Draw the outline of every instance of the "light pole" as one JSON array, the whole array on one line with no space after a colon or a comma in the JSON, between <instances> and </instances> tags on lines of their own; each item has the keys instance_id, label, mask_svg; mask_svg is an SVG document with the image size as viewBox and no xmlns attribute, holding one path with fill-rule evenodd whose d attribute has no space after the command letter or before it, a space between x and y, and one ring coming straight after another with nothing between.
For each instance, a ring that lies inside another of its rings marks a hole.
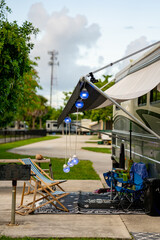
<instances>
[{"instance_id":1,"label":"light pole","mask_svg":"<svg viewBox=\"0 0 160 240\"><path fill-rule=\"evenodd\" d=\"M47 53L51 55L50 59L49 64L51 67L51 77L50 92L50 106L52 106L52 96L53 82L53 69L54 65L59 65L59 61L58 63L57 60L58 51L52 50L54 51L47 51L49 52Z\"/></svg>"}]
</instances>

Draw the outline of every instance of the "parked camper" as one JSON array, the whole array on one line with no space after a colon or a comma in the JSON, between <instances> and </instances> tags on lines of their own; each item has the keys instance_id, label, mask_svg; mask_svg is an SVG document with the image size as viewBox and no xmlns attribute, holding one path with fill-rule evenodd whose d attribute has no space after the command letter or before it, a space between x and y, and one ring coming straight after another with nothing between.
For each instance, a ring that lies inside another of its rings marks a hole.
<instances>
[{"instance_id":1,"label":"parked camper","mask_svg":"<svg viewBox=\"0 0 160 240\"><path fill-rule=\"evenodd\" d=\"M60 125L58 128L57 121L58 120L47 120L46 123L46 129L47 133L52 134L57 134L55 133L64 134L66 130L66 124L64 122L60 124ZM75 133L76 132L76 128L79 129L76 126L72 125L70 127L70 131L71 133ZM73 121L73 123L77 123L77 121ZM68 133L69 129L67 126L67 131ZM80 124L79 120L78 122L78 126Z\"/></svg>"},{"instance_id":2,"label":"parked camper","mask_svg":"<svg viewBox=\"0 0 160 240\"><path fill-rule=\"evenodd\" d=\"M114 165L121 167L127 165L127 163L132 161L145 163L148 171L149 176L147 180L149 184L145 193L145 208L150 215L160 215L160 42L157 42L151 50L147 51L143 56L136 60L131 62L130 65L118 73L115 77L115 84L104 92L95 85L93 84L97 82L92 73L90 73L86 76L81 78L75 88L72 95L59 118L57 123L60 125L64 118L69 114L77 111L75 103L79 98L81 92L84 87L88 92L88 97L84 102L83 107L79 110L82 112L93 109L103 108L111 105L115 105L114 110L114 119L112 135L112 158Z\"/></svg>"},{"instance_id":3,"label":"parked camper","mask_svg":"<svg viewBox=\"0 0 160 240\"><path fill-rule=\"evenodd\" d=\"M160 45L157 49L154 48L137 60L117 74L116 79L116 83L121 83L128 77L128 88L130 85L130 78L134 82L134 77L139 80L139 84L143 87L143 75L145 75L149 67L149 72L150 76L148 82L148 87L149 91L143 95L128 101L121 102L121 106L134 116L158 135L160 135L160 78L157 69L160 68ZM114 106L113 111L114 119L112 135L112 152L113 158L117 161L119 161L120 155L120 149L122 141L123 141L125 152L125 156L126 160L131 158L135 161L141 161L149 165L148 166L149 174L151 178L160 178L160 141L157 137L150 133L120 109L116 106ZM154 82L154 78L159 78L159 84L154 87L155 88L150 88L150 83Z\"/></svg>"},{"instance_id":4,"label":"parked camper","mask_svg":"<svg viewBox=\"0 0 160 240\"><path fill-rule=\"evenodd\" d=\"M25 121L13 121L8 127L7 125L7 129L10 130L27 130L28 128L28 126Z\"/></svg>"},{"instance_id":5,"label":"parked camper","mask_svg":"<svg viewBox=\"0 0 160 240\"><path fill-rule=\"evenodd\" d=\"M130 117L121 109L114 105L114 122L113 124L114 128L112 132L112 154L113 166L117 166L117 162L119 166L123 165L123 160L127 165L129 158L135 162L142 162L146 164L148 172L149 177L146 183L146 189L144 197L144 205L146 213L150 215L160 215L160 139L156 136L160 135L160 74L158 73L160 68L160 45L158 48L151 51L136 62L124 70L121 71L116 80L116 82L120 84L124 79L128 78L128 80L136 81L133 75L139 79L139 83L143 86L144 76L148 77L147 72L149 67L148 92L137 97L131 100L121 102L121 106L134 116L155 133L148 132L143 126L139 124ZM155 82L159 83L154 86L154 87L149 84Z\"/></svg>"},{"instance_id":6,"label":"parked camper","mask_svg":"<svg viewBox=\"0 0 160 240\"><path fill-rule=\"evenodd\" d=\"M93 133L92 130L101 130L101 124L102 126L101 122L93 121L90 119L81 119L80 124L81 128L80 129L80 133L83 134L91 134Z\"/></svg>"}]
</instances>

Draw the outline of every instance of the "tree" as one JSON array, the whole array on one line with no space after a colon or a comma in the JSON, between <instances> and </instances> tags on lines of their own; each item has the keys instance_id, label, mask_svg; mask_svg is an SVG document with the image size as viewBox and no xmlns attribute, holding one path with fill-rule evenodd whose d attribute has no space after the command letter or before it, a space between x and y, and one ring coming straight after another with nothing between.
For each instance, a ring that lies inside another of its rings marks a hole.
<instances>
[{"instance_id":1,"label":"tree","mask_svg":"<svg viewBox=\"0 0 160 240\"><path fill-rule=\"evenodd\" d=\"M52 106L48 106L46 107L47 111L46 109L46 114L42 116L42 127L45 128L46 126L46 121L50 119L54 119L56 118L52 118L52 115L54 108L50 107Z\"/></svg>"},{"instance_id":2,"label":"tree","mask_svg":"<svg viewBox=\"0 0 160 240\"><path fill-rule=\"evenodd\" d=\"M43 128L42 125L42 117L45 116L48 111L47 107L46 103L47 105L48 100L44 97L40 95L39 96L40 101L39 108L39 112L38 116L39 120L39 128L42 129Z\"/></svg>"},{"instance_id":3,"label":"tree","mask_svg":"<svg viewBox=\"0 0 160 240\"><path fill-rule=\"evenodd\" d=\"M48 111L48 109L47 104L46 106L48 100L44 97L40 95L36 95L35 93L35 97L36 98L32 99L32 104L28 105L26 111L27 109L25 119L27 122L29 126L29 127L33 129L38 128L42 129L42 118ZM36 121L38 118L39 122L39 123Z\"/></svg>"},{"instance_id":4,"label":"tree","mask_svg":"<svg viewBox=\"0 0 160 240\"><path fill-rule=\"evenodd\" d=\"M44 98L41 96L37 95L37 91L38 89L42 89L40 85L39 84L39 78L37 73L35 69L34 68L35 65L37 65L36 62L31 62L31 66L33 66L30 71L25 74L24 73L24 78L23 83L24 85L22 89L21 94L17 97L19 97L19 102L21 103L18 108L17 111L16 115L16 119L20 124L20 121L29 121L29 125L31 126L30 122L33 120L27 115L31 116L31 112L33 112L33 110L37 110L37 109L39 106L39 102L41 101L41 97ZM47 99L43 98L46 99L43 101L47 102Z\"/></svg>"},{"instance_id":5,"label":"tree","mask_svg":"<svg viewBox=\"0 0 160 240\"><path fill-rule=\"evenodd\" d=\"M59 109L52 108L52 112L51 117L52 120L57 120L60 115L61 114L63 109L62 108L61 106Z\"/></svg>"},{"instance_id":6,"label":"tree","mask_svg":"<svg viewBox=\"0 0 160 240\"><path fill-rule=\"evenodd\" d=\"M66 106L67 103L72 94L72 91L67 92L63 91L64 96L63 101L64 106Z\"/></svg>"},{"instance_id":7,"label":"tree","mask_svg":"<svg viewBox=\"0 0 160 240\"><path fill-rule=\"evenodd\" d=\"M6 13L11 11L6 5L4 0L1 0L0 3L0 127L4 127L13 120L16 115L18 107L21 105L20 99L22 97L26 87L24 79L27 73L29 73L33 70L31 62L29 58L29 54L34 45L31 42L31 35L35 35L38 33L38 29L33 27L32 23L25 21L22 26L18 26L17 22L9 23L6 17Z\"/></svg>"}]
</instances>

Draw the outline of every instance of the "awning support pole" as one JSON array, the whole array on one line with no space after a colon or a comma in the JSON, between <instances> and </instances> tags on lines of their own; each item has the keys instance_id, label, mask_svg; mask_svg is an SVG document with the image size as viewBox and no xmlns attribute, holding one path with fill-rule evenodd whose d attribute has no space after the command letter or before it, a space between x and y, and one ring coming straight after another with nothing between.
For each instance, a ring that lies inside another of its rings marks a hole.
<instances>
[{"instance_id":1,"label":"awning support pole","mask_svg":"<svg viewBox=\"0 0 160 240\"><path fill-rule=\"evenodd\" d=\"M71 125L81 128L83 128L92 132L100 133L104 133L102 134L112 137L112 134L111 134L104 132L102 131L104 130L93 130L90 128L85 127L71 122Z\"/></svg>"},{"instance_id":2,"label":"awning support pole","mask_svg":"<svg viewBox=\"0 0 160 240\"><path fill-rule=\"evenodd\" d=\"M130 161L132 158L132 122L130 120Z\"/></svg>"},{"instance_id":3,"label":"awning support pole","mask_svg":"<svg viewBox=\"0 0 160 240\"><path fill-rule=\"evenodd\" d=\"M119 108L129 116L135 121L139 124L145 129L152 134L157 138L160 140L160 136L153 131L144 124L134 116L130 113L124 108L120 105L113 99L107 94L99 89L98 87L85 78L83 78L83 81L85 81L95 89L102 95L107 99L108 99Z\"/></svg>"},{"instance_id":4,"label":"awning support pole","mask_svg":"<svg viewBox=\"0 0 160 240\"><path fill-rule=\"evenodd\" d=\"M119 63L119 62L124 60L130 57L143 51L154 46L155 45L159 44L160 42L159 40L158 42L156 42L148 46L137 51L122 58L118 60L103 67L92 72L92 74L96 73L105 69L109 67L111 67L115 64ZM89 74L87 74L86 77L89 77Z\"/></svg>"}]
</instances>

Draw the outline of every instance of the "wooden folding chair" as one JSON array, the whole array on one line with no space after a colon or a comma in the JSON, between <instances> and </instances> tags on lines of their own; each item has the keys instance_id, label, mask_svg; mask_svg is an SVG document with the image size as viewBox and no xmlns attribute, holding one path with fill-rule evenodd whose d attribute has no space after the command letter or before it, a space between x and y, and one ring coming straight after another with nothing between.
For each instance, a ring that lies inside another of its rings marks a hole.
<instances>
[{"instance_id":1,"label":"wooden folding chair","mask_svg":"<svg viewBox=\"0 0 160 240\"><path fill-rule=\"evenodd\" d=\"M24 182L24 184L22 192L21 202L19 207L17 208L16 213L23 215L25 215L35 211L37 209L45 205L50 203L56 208L60 210L68 212L68 209L58 200L68 195L60 185L62 183L67 181L65 180L56 181L52 179L51 179L49 175L43 171L40 167L29 158L25 158L27 159L19 159L19 160L22 164L31 165L31 174L32 174L31 178L29 182ZM33 194L33 198L32 199L29 203L25 204L24 203L24 197L27 195L31 195L29 194ZM59 188L59 190L55 190L55 188L53 190L53 186L54 187ZM26 189L26 183L28 186L27 192ZM41 203L42 201L42 204L38 204ZM44 201L41 200L46 200Z\"/></svg>"}]
</instances>

